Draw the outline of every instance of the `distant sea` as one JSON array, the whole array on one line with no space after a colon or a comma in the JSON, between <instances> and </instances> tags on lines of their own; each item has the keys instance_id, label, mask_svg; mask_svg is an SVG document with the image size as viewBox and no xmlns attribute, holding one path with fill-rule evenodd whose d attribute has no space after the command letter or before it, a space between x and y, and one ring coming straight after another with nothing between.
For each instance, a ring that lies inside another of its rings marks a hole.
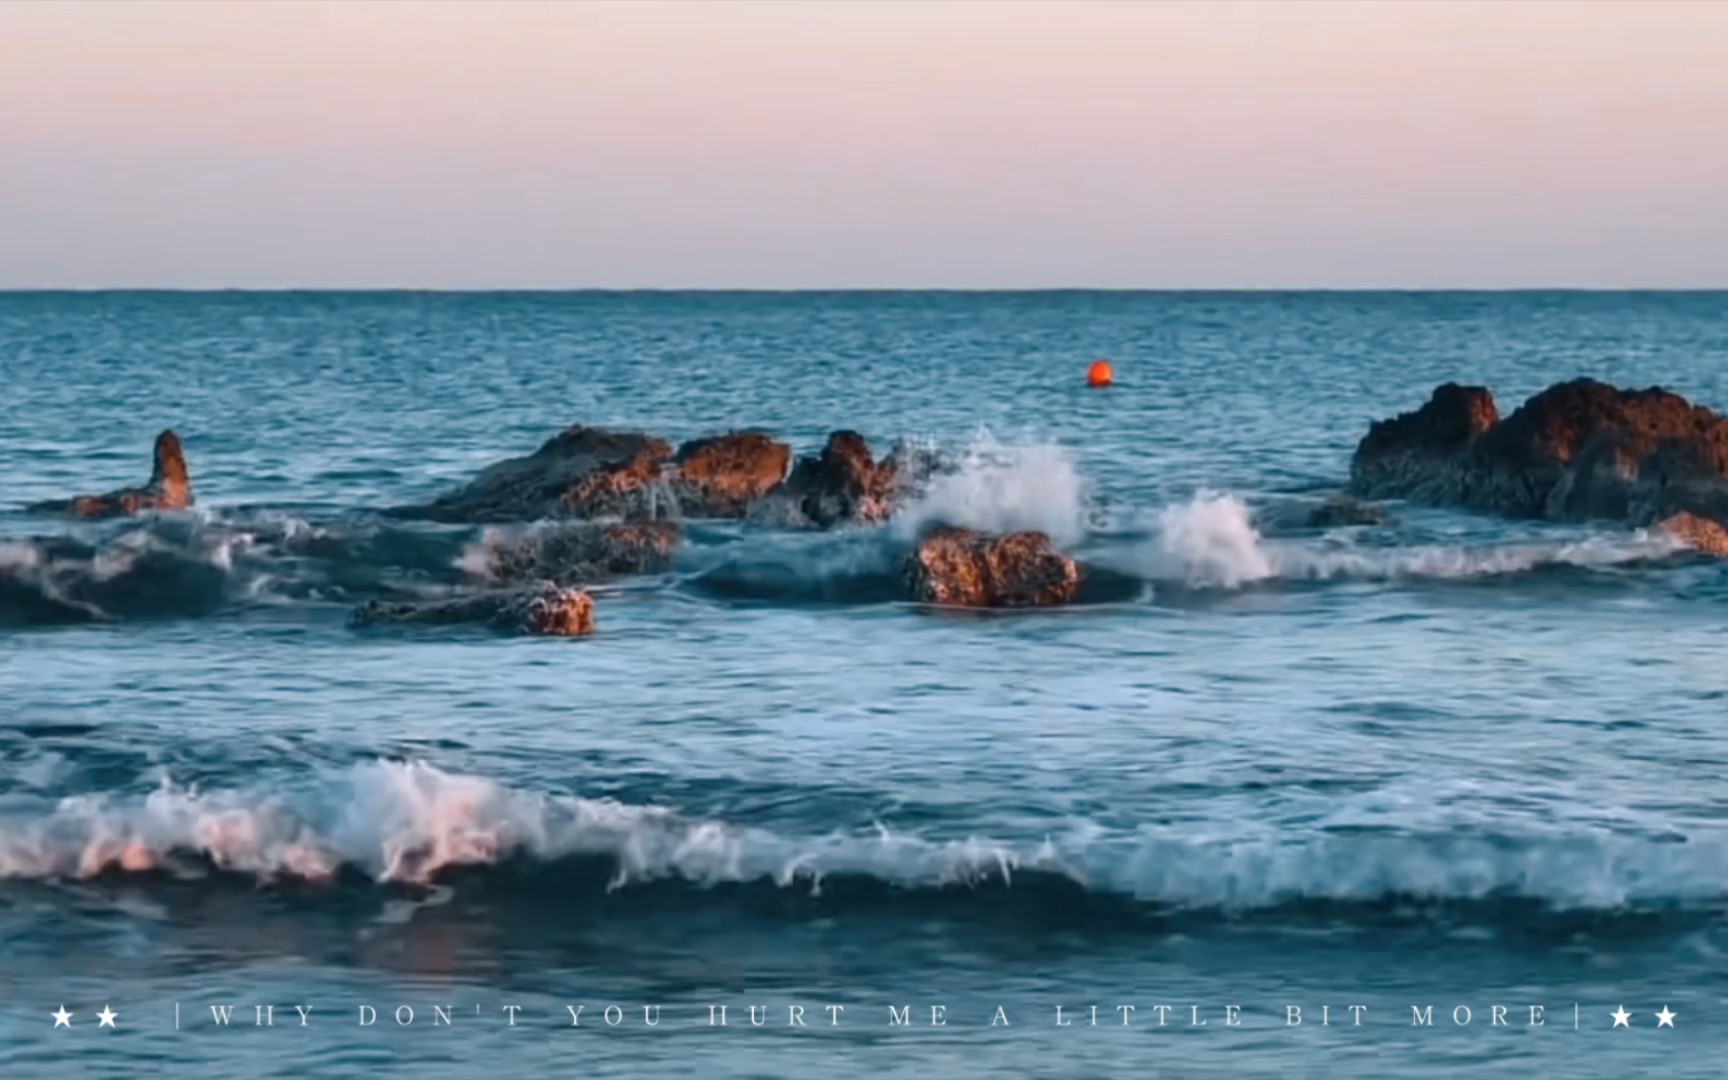
<instances>
[{"instance_id":1,"label":"distant sea","mask_svg":"<svg viewBox=\"0 0 1728 1080\"><path fill-rule=\"evenodd\" d=\"M1728 1051L1728 568L1613 523L1556 526L1391 503L1385 525L1312 529L1306 512L1340 488L1368 421L1413 408L1448 379L1488 385L1505 411L1549 383L1584 374L1728 408L1728 294L1500 293L309 293L0 293L0 1072L7 1076L704 1076L1709 1076ZM428 498L576 423L639 428L673 439L759 426L809 453L835 428L931 448L957 465L885 526L819 533L693 520L673 570L598 591L596 636L582 640L512 639L469 628L352 629L355 603L453 580L481 529L379 519L377 508ZM1032 528L1129 586L1094 604L1008 615L933 611L902 600L893 573L918 527L937 520L993 530ZM89 524L23 513L27 502L143 482L157 430L183 437L198 505L191 513ZM69 626L25 625L15 613L47 551L70 538L99 549L99 571L132 582L107 619ZM1087 390L1087 363L1112 361L1116 386Z\"/></svg>"}]
</instances>

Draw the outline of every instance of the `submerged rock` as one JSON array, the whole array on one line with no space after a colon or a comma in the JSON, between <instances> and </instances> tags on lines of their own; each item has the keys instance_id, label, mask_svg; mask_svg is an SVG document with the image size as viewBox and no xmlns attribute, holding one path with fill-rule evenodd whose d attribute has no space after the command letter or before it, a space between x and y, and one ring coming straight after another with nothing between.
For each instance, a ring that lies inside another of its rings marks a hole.
<instances>
[{"instance_id":1,"label":"submerged rock","mask_svg":"<svg viewBox=\"0 0 1728 1080\"><path fill-rule=\"evenodd\" d=\"M1718 520L1728 519L1728 419L1659 388L1626 391L1587 378L1549 386L1501 422L1486 389L1446 384L1420 410L1372 425L1352 461L1352 491L1370 497L1400 497L1428 503L1458 505L1516 516L1570 520L1606 518L1642 525L1683 511Z\"/></svg>"},{"instance_id":2,"label":"submerged rock","mask_svg":"<svg viewBox=\"0 0 1728 1080\"><path fill-rule=\"evenodd\" d=\"M548 523L513 532L490 529L480 543L466 553L461 564L472 573L501 584L544 580L567 586L620 576L663 572L669 568L682 530L672 520L607 524L582 522Z\"/></svg>"},{"instance_id":3,"label":"submerged rock","mask_svg":"<svg viewBox=\"0 0 1728 1080\"><path fill-rule=\"evenodd\" d=\"M469 484L424 506L395 508L389 514L447 522L514 522L560 517L617 517L635 521L668 516L672 508L663 483L663 467L673 454L666 441L638 432L619 431L575 425L550 439L532 454L499 462L483 470Z\"/></svg>"},{"instance_id":4,"label":"submerged rock","mask_svg":"<svg viewBox=\"0 0 1728 1080\"><path fill-rule=\"evenodd\" d=\"M906 563L905 578L912 597L920 602L978 607L1016 607L1060 605L1072 599L1079 586L1081 574L1075 561L1054 548L1048 535L1040 532L1020 532L994 537L964 529L938 528L926 535Z\"/></svg>"},{"instance_id":5,"label":"submerged rock","mask_svg":"<svg viewBox=\"0 0 1728 1080\"><path fill-rule=\"evenodd\" d=\"M1728 528L1719 522L1683 512L1671 516L1658 523L1658 527L1672 534L1697 551L1714 556L1728 558Z\"/></svg>"},{"instance_id":6,"label":"submerged rock","mask_svg":"<svg viewBox=\"0 0 1728 1080\"><path fill-rule=\"evenodd\" d=\"M790 447L760 432L736 432L697 440L681 445L674 461L673 486L681 512L688 517L743 518L752 504L784 481L791 459Z\"/></svg>"},{"instance_id":7,"label":"submerged rock","mask_svg":"<svg viewBox=\"0 0 1728 1080\"><path fill-rule=\"evenodd\" d=\"M1308 513L1305 523L1312 528L1330 528L1384 524L1388 519L1386 512L1378 505L1348 496L1337 496L1327 499Z\"/></svg>"},{"instance_id":8,"label":"submerged rock","mask_svg":"<svg viewBox=\"0 0 1728 1080\"><path fill-rule=\"evenodd\" d=\"M586 636L594 631L592 598L586 591L549 584L517 590L484 592L450 599L418 602L371 600L354 611L353 624L360 627L387 623L413 623L443 625L471 623L486 624L502 632L546 636Z\"/></svg>"},{"instance_id":9,"label":"submerged rock","mask_svg":"<svg viewBox=\"0 0 1728 1080\"><path fill-rule=\"evenodd\" d=\"M188 471L179 437L171 430L164 430L155 439L153 469L150 479L144 487L121 489L101 495L81 495L68 500L55 500L32 505L28 509L33 512L66 513L85 518L103 518L133 515L152 510L181 510L192 505L192 495Z\"/></svg>"}]
</instances>

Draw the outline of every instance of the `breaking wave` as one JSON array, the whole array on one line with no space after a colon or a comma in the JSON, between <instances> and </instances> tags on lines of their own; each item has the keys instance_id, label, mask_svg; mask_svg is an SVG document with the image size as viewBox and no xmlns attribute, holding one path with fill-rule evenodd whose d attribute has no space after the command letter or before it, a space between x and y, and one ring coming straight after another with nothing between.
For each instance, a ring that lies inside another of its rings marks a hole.
<instances>
[{"instance_id":1,"label":"breaking wave","mask_svg":"<svg viewBox=\"0 0 1728 1080\"><path fill-rule=\"evenodd\" d=\"M273 513L225 517L203 512L144 517L102 538L41 537L0 541L0 625L46 625L100 621L201 616L231 608L296 600L350 601L375 595L397 595L453 583L460 578L452 563L461 541L449 532L367 523L321 526L291 515Z\"/></svg>"},{"instance_id":2,"label":"breaking wave","mask_svg":"<svg viewBox=\"0 0 1728 1080\"><path fill-rule=\"evenodd\" d=\"M887 827L796 836L609 800L528 792L419 763L370 762L286 791L200 790L167 784L143 797L84 795L49 803L8 799L0 808L0 877L37 880L84 879L106 874L204 875L209 869L271 881L326 882L356 872L377 883L426 886L467 868L543 866L597 859L607 872L594 888L612 891L669 882L695 887L749 884L818 897L826 891L1041 890L1059 886L1098 899L1165 910L1236 912L1318 905L1522 903L1562 912L1716 911L1728 905L1728 836L1651 838L1603 833L1529 835L1313 832L1300 837L1210 838L1161 829L1109 830L1090 824L1039 840L936 839L892 832Z\"/></svg>"},{"instance_id":3,"label":"breaking wave","mask_svg":"<svg viewBox=\"0 0 1728 1080\"><path fill-rule=\"evenodd\" d=\"M987 433L982 433L956 457L929 478L920 492L895 515L895 524L901 535L910 539L932 525L949 525L996 533L1032 530L1047 533L1059 545L1070 545L1084 538L1093 522L1088 489L1069 450L1052 443L1010 445L1001 443Z\"/></svg>"},{"instance_id":4,"label":"breaking wave","mask_svg":"<svg viewBox=\"0 0 1728 1080\"><path fill-rule=\"evenodd\" d=\"M1263 581L1389 580L1404 578L1461 579L1515 574L1551 567L1601 569L1667 558L1685 549L1684 543L1665 533L1644 531L1596 536L1574 540L1469 546L1447 545L1360 547L1348 542L1280 541L1262 536L1247 505L1235 496L1201 491L1190 501L1165 507L1155 515L1151 542L1135 553L1130 568L1152 582L1173 583L1192 588L1232 588Z\"/></svg>"}]
</instances>

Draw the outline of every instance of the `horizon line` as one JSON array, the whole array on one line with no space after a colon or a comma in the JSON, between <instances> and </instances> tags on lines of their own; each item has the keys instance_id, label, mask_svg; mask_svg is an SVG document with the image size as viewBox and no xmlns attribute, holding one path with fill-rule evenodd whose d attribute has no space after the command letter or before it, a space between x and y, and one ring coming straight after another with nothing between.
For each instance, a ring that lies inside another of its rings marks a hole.
<instances>
[{"instance_id":1,"label":"horizon line","mask_svg":"<svg viewBox=\"0 0 1728 1080\"><path fill-rule=\"evenodd\" d=\"M303 294L314 293L473 295L671 294L762 295L947 293L952 294L1279 294L1302 293L1355 294L1493 294L1565 293L1592 294L1663 293L1675 294L1728 292L1728 283L1708 285L1533 285L1502 286L1446 285L1424 286L1402 285L1110 286L1074 285L1015 286L735 286L507 286L335 285L208 286L107 285L95 286L33 285L19 286L0 284L0 295L85 294Z\"/></svg>"}]
</instances>

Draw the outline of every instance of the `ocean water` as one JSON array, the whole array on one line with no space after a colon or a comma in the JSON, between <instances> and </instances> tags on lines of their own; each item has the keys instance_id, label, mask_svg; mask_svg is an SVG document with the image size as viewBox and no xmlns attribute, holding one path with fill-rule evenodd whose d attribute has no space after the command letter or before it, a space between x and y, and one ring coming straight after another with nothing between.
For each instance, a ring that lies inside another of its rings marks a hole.
<instances>
[{"instance_id":1,"label":"ocean water","mask_svg":"<svg viewBox=\"0 0 1728 1080\"><path fill-rule=\"evenodd\" d=\"M836 1076L1715 1075L1728 1045L1728 567L1613 523L1554 526L1390 503L1384 526L1310 529L1305 513L1341 486L1368 420L1412 408L1448 378L1489 385L1506 411L1549 382L1584 374L1728 407L1728 294L1144 294L0 294L0 720L0 1071L7 1076ZM756 425L810 451L835 427L928 446L956 465L886 526L821 534L693 521L673 571L600 589L594 638L534 641L456 627L356 631L347 616L361 599L450 587L481 530L379 520L376 509L428 497L576 422L643 428L673 439ZM917 527L938 520L992 529L1043 528L1094 569L1087 604L1011 615L934 611L901 601L892 575ZM153 435L169 425L183 436L198 503L193 513L87 524L23 513L24 503L143 482ZM109 618L78 625L28 625L21 615L47 536L91 544ZM1117 385L1089 392L1083 372L1100 355L1116 364Z\"/></svg>"}]
</instances>

